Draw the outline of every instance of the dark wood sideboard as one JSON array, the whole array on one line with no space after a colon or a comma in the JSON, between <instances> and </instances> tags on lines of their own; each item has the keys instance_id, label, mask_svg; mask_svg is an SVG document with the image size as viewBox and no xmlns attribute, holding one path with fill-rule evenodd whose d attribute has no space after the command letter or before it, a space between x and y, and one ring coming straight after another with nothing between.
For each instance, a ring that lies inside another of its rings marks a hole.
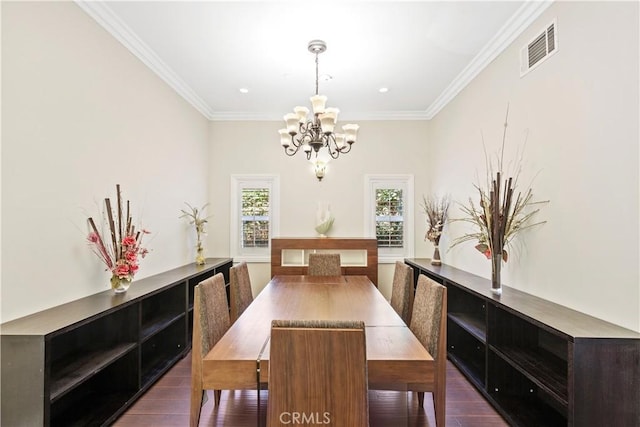
<instances>
[{"instance_id":1,"label":"dark wood sideboard","mask_svg":"<svg viewBox=\"0 0 640 427\"><path fill-rule=\"evenodd\" d=\"M2 369L0 424L4 426L102 426L111 424L166 371L189 352L192 336L194 288L199 282L221 271L228 285L232 259L208 259L204 266L191 264L133 282L127 293L116 295L110 290L96 294L5 323L0 325Z\"/></svg>"},{"instance_id":2,"label":"dark wood sideboard","mask_svg":"<svg viewBox=\"0 0 640 427\"><path fill-rule=\"evenodd\" d=\"M429 259L405 259L405 263L414 268L414 284L419 274L423 274L446 286L448 290L448 310L447 335L448 357L512 426L573 426L578 427L597 426L640 427L640 334L635 332L506 286L500 296L492 295L489 280L446 265L432 266Z\"/></svg>"}]
</instances>

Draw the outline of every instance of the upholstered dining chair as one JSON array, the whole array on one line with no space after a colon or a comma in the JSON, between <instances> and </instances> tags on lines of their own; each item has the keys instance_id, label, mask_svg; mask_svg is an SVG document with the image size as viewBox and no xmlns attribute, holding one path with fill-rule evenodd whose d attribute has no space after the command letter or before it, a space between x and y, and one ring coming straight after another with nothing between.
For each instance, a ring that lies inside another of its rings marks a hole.
<instances>
[{"instance_id":1,"label":"upholstered dining chair","mask_svg":"<svg viewBox=\"0 0 640 427\"><path fill-rule=\"evenodd\" d=\"M199 283L194 290L194 314L192 348L191 396L190 419L190 427L198 427L202 404L206 401L206 393L202 387L202 360L219 339L225 334L230 325L229 309L227 303L224 275L219 273ZM221 391L215 389L214 394L215 405L219 404Z\"/></svg>"},{"instance_id":2,"label":"upholstered dining chair","mask_svg":"<svg viewBox=\"0 0 640 427\"><path fill-rule=\"evenodd\" d=\"M411 316L413 308L414 298L413 269L406 264L400 261L396 261L392 285L392 293L390 303L394 309L403 320L406 325L410 325Z\"/></svg>"},{"instance_id":3,"label":"upholstered dining chair","mask_svg":"<svg viewBox=\"0 0 640 427\"><path fill-rule=\"evenodd\" d=\"M424 391L432 392L437 427L445 427L446 366L446 329L447 307L447 288L441 285L424 275L420 273L417 283L412 315L410 325L410 329L427 350L434 357L435 363L434 381L430 383L414 385L418 395L418 403L421 408L424 404Z\"/></svg>"},{"instance_id":4,"label":"upholstered dining chair","mask_svg":"<svg viewBox=\"0 0 640 427\"><path fill-rule=\"evenodd\" d=\"M365 427L369 425L368 406L368 389L365 326L363 321L272 320L269 365L269 393L267 407L267 427L276 427L290 425L295 414L306 417L305 425L325 424L336 427Z\"/></svg>"},{"instance_id":5,"label":"upholstered dining chair","mask_svg":"<svg viewBox=\"0 0 640 427\"><path fill-rule=\"evenodd\" d=\"M253 296L250 277L246 262L241 262L230 269L230 300L231 324L240 316L253 300Z\"/></svg>"},{"instance_id":6,"label":"upholstered dining chair","mask_svg":"<svg viewBox=\"0 0 640 427\"><path fill-rule=\"evenodd\" d=\"M338 276L342 275L340 253L311 253L309 256L308 275L313 276Z\"/></svg>"}]
</instances>

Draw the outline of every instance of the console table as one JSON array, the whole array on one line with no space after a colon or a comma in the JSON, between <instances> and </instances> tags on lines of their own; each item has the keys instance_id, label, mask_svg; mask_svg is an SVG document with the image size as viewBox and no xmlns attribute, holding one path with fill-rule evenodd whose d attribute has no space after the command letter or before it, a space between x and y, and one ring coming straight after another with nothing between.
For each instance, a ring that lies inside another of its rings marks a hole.
<instances>
[{"instance_id":1,"label":"console table","mask_svg":"<svg viewBox=\"0 0 640 427\"><path fill-rule=\"evenodd\" d=\"M378 253L377 238L342 238L327 237L323 238L272 238L271 243L271 277L278 275L307 275L308 259L309 253L324 252L341 254L341 262L343 275L366 275L377 287L378 281Z\"/></svg>"},{"instance_id":2,"label":"console table","mask_svg":"<svg viewBox=\"0 0 640 427\"><path fill-rule=\"evenodd\" d=\"M423 274L446 286L448 294L448 308L447 333L448 357L507 420L511 425L536 427L541 426L640 426L640 334L568 308L505 286L500 297L490 293L491 281L447 265L433 266L428 259L405 259L405 263L414 268L414 279Z\"/></svg>"},{"instance_id":3,"label":"console table","mask_svg":"<svg viewBox=\"0 0 640 427\"><path fill-rule=\"evenodd\" d=\"M208 259L204 266L191 264L134 282L125 294L114 294L111 290L102 292L21 318L0 325L2 366L1 425L12 426L101 426L111 424L164 373L190 350L192 333L194 288L199 282L222 271L228 284L232 259Z\"/></svg>"}]
</instances>

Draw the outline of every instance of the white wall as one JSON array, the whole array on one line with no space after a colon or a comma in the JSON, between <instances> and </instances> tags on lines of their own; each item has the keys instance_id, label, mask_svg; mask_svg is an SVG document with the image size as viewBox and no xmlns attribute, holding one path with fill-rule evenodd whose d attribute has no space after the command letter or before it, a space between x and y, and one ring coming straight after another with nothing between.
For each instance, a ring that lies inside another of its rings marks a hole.
<instances>
[{"instance_id":1,"label":"white wall","mask_svg":"<svg viewBox=\"0 0 640 427\"><path fill-rule=\"evenodd\" d=\"M229 256L229 178L231 174L270 173L280 174L282 199L281 236L312 236L317 201L330 202L336 221L332 235L362 236L365 173L413 173L415 177L415 256L431 257L433 247L423 241L424 223L419 206L422 194L449 192L460 202L474 195L473 186L484 165L480 133L483 129L489 149L499 144L506 103L510 103L509 156L522 141L524 128L530 130L522 182L526 183L539 171L532 185L538 198L551 200L539 216L548 223L529 232L502 273L506 284L621 325L640 331L640 284L638 240L639 167L638 4L634 2L557 2L431 122L361 122L360 138L352 153L330 163L325 181L318 183L305 159L286 157L279 146L277 131L280 122L208 122L72 2L2 2L2 224L1 321L7 320L107 289L109 276L85 244L85 220L104 196L113 196L115 184L120 183L146 227L154 231L148 246L154 251L144 260L138 278L193 261L194 232L178 215L185 201L199 206L211 200L209 233L206 243L207 256ZM522 79L518 76L518 49L556 16L560 51L539 68ZM453 223L445 232L442 251L443 261L489 278L489 262L469 244L447 251L447 242L465 230ZM269 278L269 264L250 265L255 291L259 291ZM381 289L388 297L392 265L380 266Z\"/></svg>"},{"instance_id":2,"label":"white wall","mask_svg":"<svg viewBox=\"0 0 640 427\"><path fill-rule=\"evenodd\" d=\"M484 173L483 152L480 131L484 131L487 148L493 150L499 147L506 106L510 104L506 159L515 159L514 151L522 145L525 128L530 131L524 157L525 169L521 176L521 189L526 188L536 174L532 187L539 200L550 200L538 217L548 222L523 234L512 259L503 267L503 283L521 290L635 330L640 330L639 223L639 55L638 2L557 2L430 122L429 139L431 143L430 176L435 187L448 187L458 201L464 202L471 196L478 200L472 184L477 183L475 172ZM519 49L556 17L559 51L526 77L519 78ZM447 252L446 248L451 239L467 231L461 223L453 223L448 229L442 241L444 262L489 278L491 264L468 243ZM461 216L461 211L454 209L455 216Z\"/></svg>"},{"instance_id":3,"label":"white wall","mask_svg":"<svg viewBox=\"0 0 640 427\"><path fill-rule=\"evenodd\" d=\"M207 144L208 122L195 110L72 2L2 2L2 224L1 319L5 321L101 291L109 289L109 275L85 244L86 216L99 214L98 205L104 197L115 197L115 185L119 183L134 208L134 217L153 233L147 241L152 252L141 264L138 279L193 261L195 234L184 219L178 219L183 203L204 204L207 196Z\"/></svg>"},{"instance_id":4,"label":"white wall","mask_svg":"<svg viewBox=\"0 0 640 427\"><path fill-rule=\"evenodd\" d=\"M314 229L318 202L329 203L335 220L329 235L337 237L360 237L364 235L364 174L414 174L415 184L414 189L416 200L427 191L428 162L427 121L399 121L394 122L359 122L360 132L351 152L329 163L325 178L320 182L316 179L311 165L301 152L293 157L287 157L279 143L278 129L284 124L279 122L211 122L210 127L210 200L215 201L212 205L212 218L208 241L209 251L214 255L229 255L229 205L230 175L235 174L278 174L280 178L281 205L280 228L280 237L311 237L317 235ZM259 291L270 279L270 265L250 265L254 291ZM422 240L424 231L423 222L416 224L415 246L419 248L426 245ZM381 269L381 291L389 296L390 279L383 281L387 276L384 265ZM419 222L423 217L416 211Z\"/></svg>"}]
</instances>

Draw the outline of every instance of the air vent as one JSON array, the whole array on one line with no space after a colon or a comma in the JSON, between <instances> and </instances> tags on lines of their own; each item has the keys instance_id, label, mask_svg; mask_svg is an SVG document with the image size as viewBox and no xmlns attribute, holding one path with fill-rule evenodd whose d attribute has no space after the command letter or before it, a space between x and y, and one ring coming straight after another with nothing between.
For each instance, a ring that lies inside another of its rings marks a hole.
<instances>
[{"instance_id":1,"label":"air vent","mask_svg":"<svg viewBox=\"0 0 640 427\"><path fill-rule=\"evenodd\" d=\"M520 73L521 77L525 75L539 65L550 56L557 51L557 45L556 22L554 21L541 31L537 36L524 47L522 48L520 57L521 61L520 68Z\"/></svg>"}]
</instances>

